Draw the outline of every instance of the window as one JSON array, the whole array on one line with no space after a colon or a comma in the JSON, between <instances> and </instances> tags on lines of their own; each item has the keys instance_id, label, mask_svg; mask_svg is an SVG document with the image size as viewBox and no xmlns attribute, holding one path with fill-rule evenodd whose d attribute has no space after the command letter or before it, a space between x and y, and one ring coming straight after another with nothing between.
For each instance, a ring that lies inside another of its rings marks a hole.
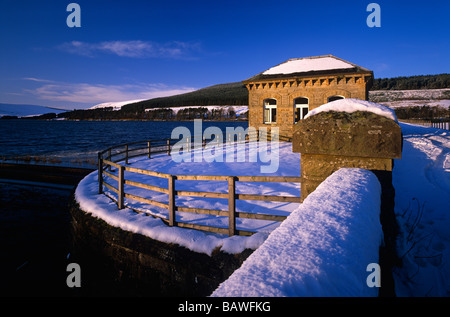
<instances>
[{"instance_id":1,"label":"window","mask_svg":"<svg viewBox=\"0 0 450 317\"><path fill-rule=\"evenodd\" d=\"M309 111L309 102L308 98L303 97L299 97L299 98L294 99L294 123L296 123L304 118Z\"/></svg>"},{"instance_id":2,"label":"window","mask_svg":"<svg viewBox=\"0 0 450 317\"><path fill-rule=\"evenodd\" d=\"M264 102L264 123L276 123L277 115L277 103L276 99L265 99Z\"/></svg>"},{"instance_id":3,"label":"window","mask_svg":"<svg viewBox=\"0 0 450 317\"><path fill-rule=\"evenodd\" d=\"M345 99L343 98L345 97L337 95L333 95L333 96L328 97L327 102L330 102L341 99Z\"/></svg>"}]
</instances>

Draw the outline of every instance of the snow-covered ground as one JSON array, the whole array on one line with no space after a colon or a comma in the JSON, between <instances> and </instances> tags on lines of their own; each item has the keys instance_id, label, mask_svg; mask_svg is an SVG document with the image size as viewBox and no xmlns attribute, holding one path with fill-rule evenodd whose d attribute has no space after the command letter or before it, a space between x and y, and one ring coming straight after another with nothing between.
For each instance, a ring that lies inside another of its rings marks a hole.
<instances>
[{"instance_id":1,"label":"snow-covered ground","mask_svg":"<svg viewBox=\"0 0 450 317\"><path fill-rule=\"evenodd\" d=\"M401 123L402 132L404 137L402 159L394 161L393 180L395 191L395 206L397 217L402 233L399 239L399 253L402 257L403 266L395 269L394 275L397 294L401 296L450 296L450 290L450 131Z\"/></svg>"},{"instance_id":2,"label":"snow-covered ground","mask_svg":"<svg viewBox=\"0 0 450 317\"><path fill-rule=\"evenodd\" d=\"M422 106L426 105L432 107L439 106L447 109L450 105L450 88L446 88L444 89L433 89L411 90L383 90L369 91L369 99L370 101L382 104L391 108L401 107Z\"/></svg>"},{"instance_id":3,"label":"snow-covered ground","mask_svg":"<svg viewBox=\"0 0 450 317\"><path fill-rule=\"evenodd\" d=\"M397 296L448 296L450 292L450 131L400 123L404 137L402 160L394 160L393 181L396 192L396 212L401 231L398 241L398 252L402 258L403 265L393 270ZM233 237L174 227L168 227L160 220L133 212L131 209L118 210L116 204L104 195L98 195L97 173L95 172L86 177L77 187L76 198L84 210L104 219L112 225L143 234L162 241L179 244L199 252L210 254L216 248L221 248L224 252L237 253L246 248L256 249L267 239L270 231L276 228L277 224L260 224L253 227L260 231L251 237ZM168 155L161 155L150 160L138 158L131 163L141 168L156 168L162 172L175 174L240 175L251 175L267 162L207 162L175 163ZM290 143L281 143L279 169L274 175L285 176L300 176L300 155L292 152ZM269 194L279 193L298 196L299 192L298 184L287 184L283 186L273 183L262 183L257 186L250 184L240 184L238 190L250 193ZM253 205L255 209L285 214L291 213L302 208L299 204ZM201 208L226 208L226 202L191 199L180 203L197 205ZM215 190L226 190L226 184L209 184L191 181L180 185L191 190L200 190L209 191L208 186L216 186ZM132 207L146 209L156 213L163 212L137 203ZM238 224L245 227L254 225L248 222ZM238 208L250 208L250 205L238 205ZM291 295L295 292L285 291L284 295ZM310 294L321 294L319 289ZM324 199L320 204L326 206ZM142 195L141 189L135 189ZM292 288L303 286L291 285Z\"/></svg>"},{"instance_id":4,"label":"snow-covered ground","mask_svg":"<svg viewBox=\"0 0 450 317\"><path fill-rule=\"evenodd\" d=\"M161 220L144 215L146 213L164 217L168 216L167 210L126 199L124 204L143 213L138 214L130 209L117 210L117 205L104 195L98 195L98 172L93 172L80 182L76 191L76 198L83 210L103 219L111 225L142 234L169 243L177 243L198 252L209 254L217 247L228 253L238 253L247 248L256 249L279 224L279 222L245 219L240 219L236 224L237 229L257 231L252 237L228 236L174 227L167 227ZM292 143L280 142L278 147L279 155L279 167L275 173L268 174L260 172L260 166L270 164L267 159L268 155L257 155L257 162L239 162L237 156L238 144L227 146L223 152L223 162L213 161L194 162L197 151L191 152L192 158L191 162L176 162L172 157L165 154L155 155L149 160L144 156L129 161L133 167L177 175L224 175L247 176L300 176L300 153L292 153ZM300 183L259 183L236 182L236 193L268 195L300 196ZM236 200L236 211L264 213L279 215L287 215L299 206L299 203L267 202ZM228 210L228 199L221 199L177 196L177 206L222 210ZM176 190L183 190L209 192L228 192L228 183L221 181L176 181ZM177 212L177 219L186 222L224 227L228 227L228 218ZM168 180L125 171L125 178L146 184L168 188ZM125 186L125 192L165 203L168 203L168 195L131 186ZM248 158L250 151L264 151L254 143L253 145L243 144ZM104 179L117 188L115 181L109 177ZM227 153L235 155L236 159L226 160ZM116 196L115 193L105 188L106 195ZM209 159L205 150L203 158Z\"/></svg>"}]
</instances>

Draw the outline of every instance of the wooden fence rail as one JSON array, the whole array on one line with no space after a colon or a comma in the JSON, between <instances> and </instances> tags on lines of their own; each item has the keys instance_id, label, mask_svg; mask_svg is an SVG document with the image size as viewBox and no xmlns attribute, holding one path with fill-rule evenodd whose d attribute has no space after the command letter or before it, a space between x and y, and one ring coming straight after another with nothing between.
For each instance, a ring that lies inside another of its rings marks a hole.
<instances>
[{"instance_id":1,"label":"wooden fence rail","mask_svg":"<svg viewBox=\"0 0 450 317\"><path fill-rule=\"evenodd\" d=\"M301 177L269 176L239 176L205 175L175 175L135 168L127 165L130 158L145 155L150 158L153 153L165 153L170 154L171 144L170 139L164 140L150 140L125 144L107 149L98 153L98 193L103 194L103 185L117 194L117 202L119 210L125 208L124 199L131 199L168 210L168 218L159 217L170 226L176 226L231 235L251 235L255 232L236 229L236 218L242 218L275 221L283 221L287 216L240 212L236 211L236 200L249 200L300 203L300 196L290 196L260 195L236 193L236 182L270 182L301 183ZM176 196L217 198L228 200L228 210L205 209L179 206L176 205ZM228 228L222 228L176 221L176 212L183 212L228 217ZM209 181L222 181L228 183L228 193L176 190L176 182L182 180ZM125 184L144 189L163 193L168 195L168 204L125 192ZM125 171L154 177L168 179L167 188L141 183L125 178ZM117 187L105 181L104 175L116 181ZM143 147L131 148L139 144L147 144ZM111 166L117 170L117 175L111 171ZM130 155L130 152L142 151L138 154ZM112 157L123 156L113 161ZM123 152L116 148L124 148ZM205 145L205 139L202 144Z\"/></svg>"},{"instance_id":2,"label":"wooden fence rail","mask_svg":"<svg viewBox=\"0 0 450 317\"><path fill-rule=\"evenodd\" d=\"M439 129L450 130L450 119L435 119L431 120L415 119L399 119L400 122L410 123L424 126L429 127L431 127Z\"/></svg>"}]
</instances>

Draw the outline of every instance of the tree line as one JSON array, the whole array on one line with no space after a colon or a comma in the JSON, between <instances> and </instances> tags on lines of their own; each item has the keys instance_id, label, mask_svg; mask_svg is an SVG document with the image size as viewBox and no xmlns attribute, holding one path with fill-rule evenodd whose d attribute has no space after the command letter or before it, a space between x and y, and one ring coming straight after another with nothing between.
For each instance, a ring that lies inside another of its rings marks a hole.
<instances>
[{"instance_id":1,"label":"tree line","mask_svg":"<svg viewBox=\"0 0 450 317\"><path fill-rule=\"evenodd\" d=\"M435 106L432 107L427 105L422 106L400 107L394 109L398 119L413 119L434 120L439 119L450 120L450 108L447 108Z\"/></svg>"},{"instance_id":2,"label":"tree line","mask_svg":"<svg viewBox=\"0 0 450 317\"><path fill-rule=\"evenodd\" d=\"M70 120L161 120L168 121L172 120L177 121L181 121L198 119L209 120L247 120L247 114L238 116L232 107L210 109L203 107L192 107L181 109L177 112L170 108L166 108L150 109L132 112L121 110L113 111L113 107L107 107L105 108L101 108L82 110L76 110L59 114L48 114L44 116L34 117L37 119L45 119L64 118Z\"/></svg>"},{"instance_id":3,"label":"tree line","mask_svg":"<svg viewBox=\"0 0 450 317\"><path fill-rule=\"evenodd\" d=\"M403 77L383 78L374 79L373 84L371 90L405 90L428 89L437 89L450 88L450 74L444 73L443 74L431 75L423 75Z\"/></svg>"}]
</instances>

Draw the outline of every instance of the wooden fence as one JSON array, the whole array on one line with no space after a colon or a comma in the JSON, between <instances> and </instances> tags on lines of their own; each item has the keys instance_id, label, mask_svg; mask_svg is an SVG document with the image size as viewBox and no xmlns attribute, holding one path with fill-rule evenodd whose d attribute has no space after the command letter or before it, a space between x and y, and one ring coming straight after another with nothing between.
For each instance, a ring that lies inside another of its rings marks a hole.
<instances>
[{"instance_id":1,"label":"wooden fence","mask_svg":"<svg viewBox=\"0 0 450 317\"><path fill-rule=\"evenodd\" d=\"M236 194L236 182L272 182L301 183L301 177L241 176L197 175L175 175L135 168L127 165L130 158L145 155L150 158L157 153L165 153L169 155L173 144L171 139L164 140L152 140L130 143L110 148L98 153L98 166L99 194L103 193L103 185L118 195L117 203L119 209L125 208L124 199L126 198L152 205L168 210L168 218L159 217L169 225L231 235L251 235L255 232L236 229L236 218L242 218L275 221L283 221L287 216L240 212L236 211L236 200L247 200L268 201L300 203L300 196L287 196L240 194ZM176 206L176 196L201 197L228 199L228 210L205 209ZM176 222L176 211L183 212L228 217L228 228L222 228L189 223ZM209 181L222 181L228 183L228 193L187 191L176 190L176 182L182 180ZM130 194L125 191L125 185L129 185L166 194L168 195L168 203L159 202L151 199ZM154 177L168 179L168 184L167 188L140 183L125 178L125 171ZM118 186L115 187L105 181L104 176L105 175L117 181ZM117 176L111 172L111 167L117 168ZM205 146L207 140L203 139L202 146ZM229 143L234 141L228 140Z\"/></svg>"},{"instance_id":2,"label":"wooden fence","mask_svg":"<svg viewBox=\"0 0 450 317\"><path fill-rule=\"evenodd\" d=\"M431 120L415 119L399 119L400 122L402 122L420 125L428 127L438 128L439 129L450 130L450 119L435 119Z\"/></svg>"}]
</instances>

